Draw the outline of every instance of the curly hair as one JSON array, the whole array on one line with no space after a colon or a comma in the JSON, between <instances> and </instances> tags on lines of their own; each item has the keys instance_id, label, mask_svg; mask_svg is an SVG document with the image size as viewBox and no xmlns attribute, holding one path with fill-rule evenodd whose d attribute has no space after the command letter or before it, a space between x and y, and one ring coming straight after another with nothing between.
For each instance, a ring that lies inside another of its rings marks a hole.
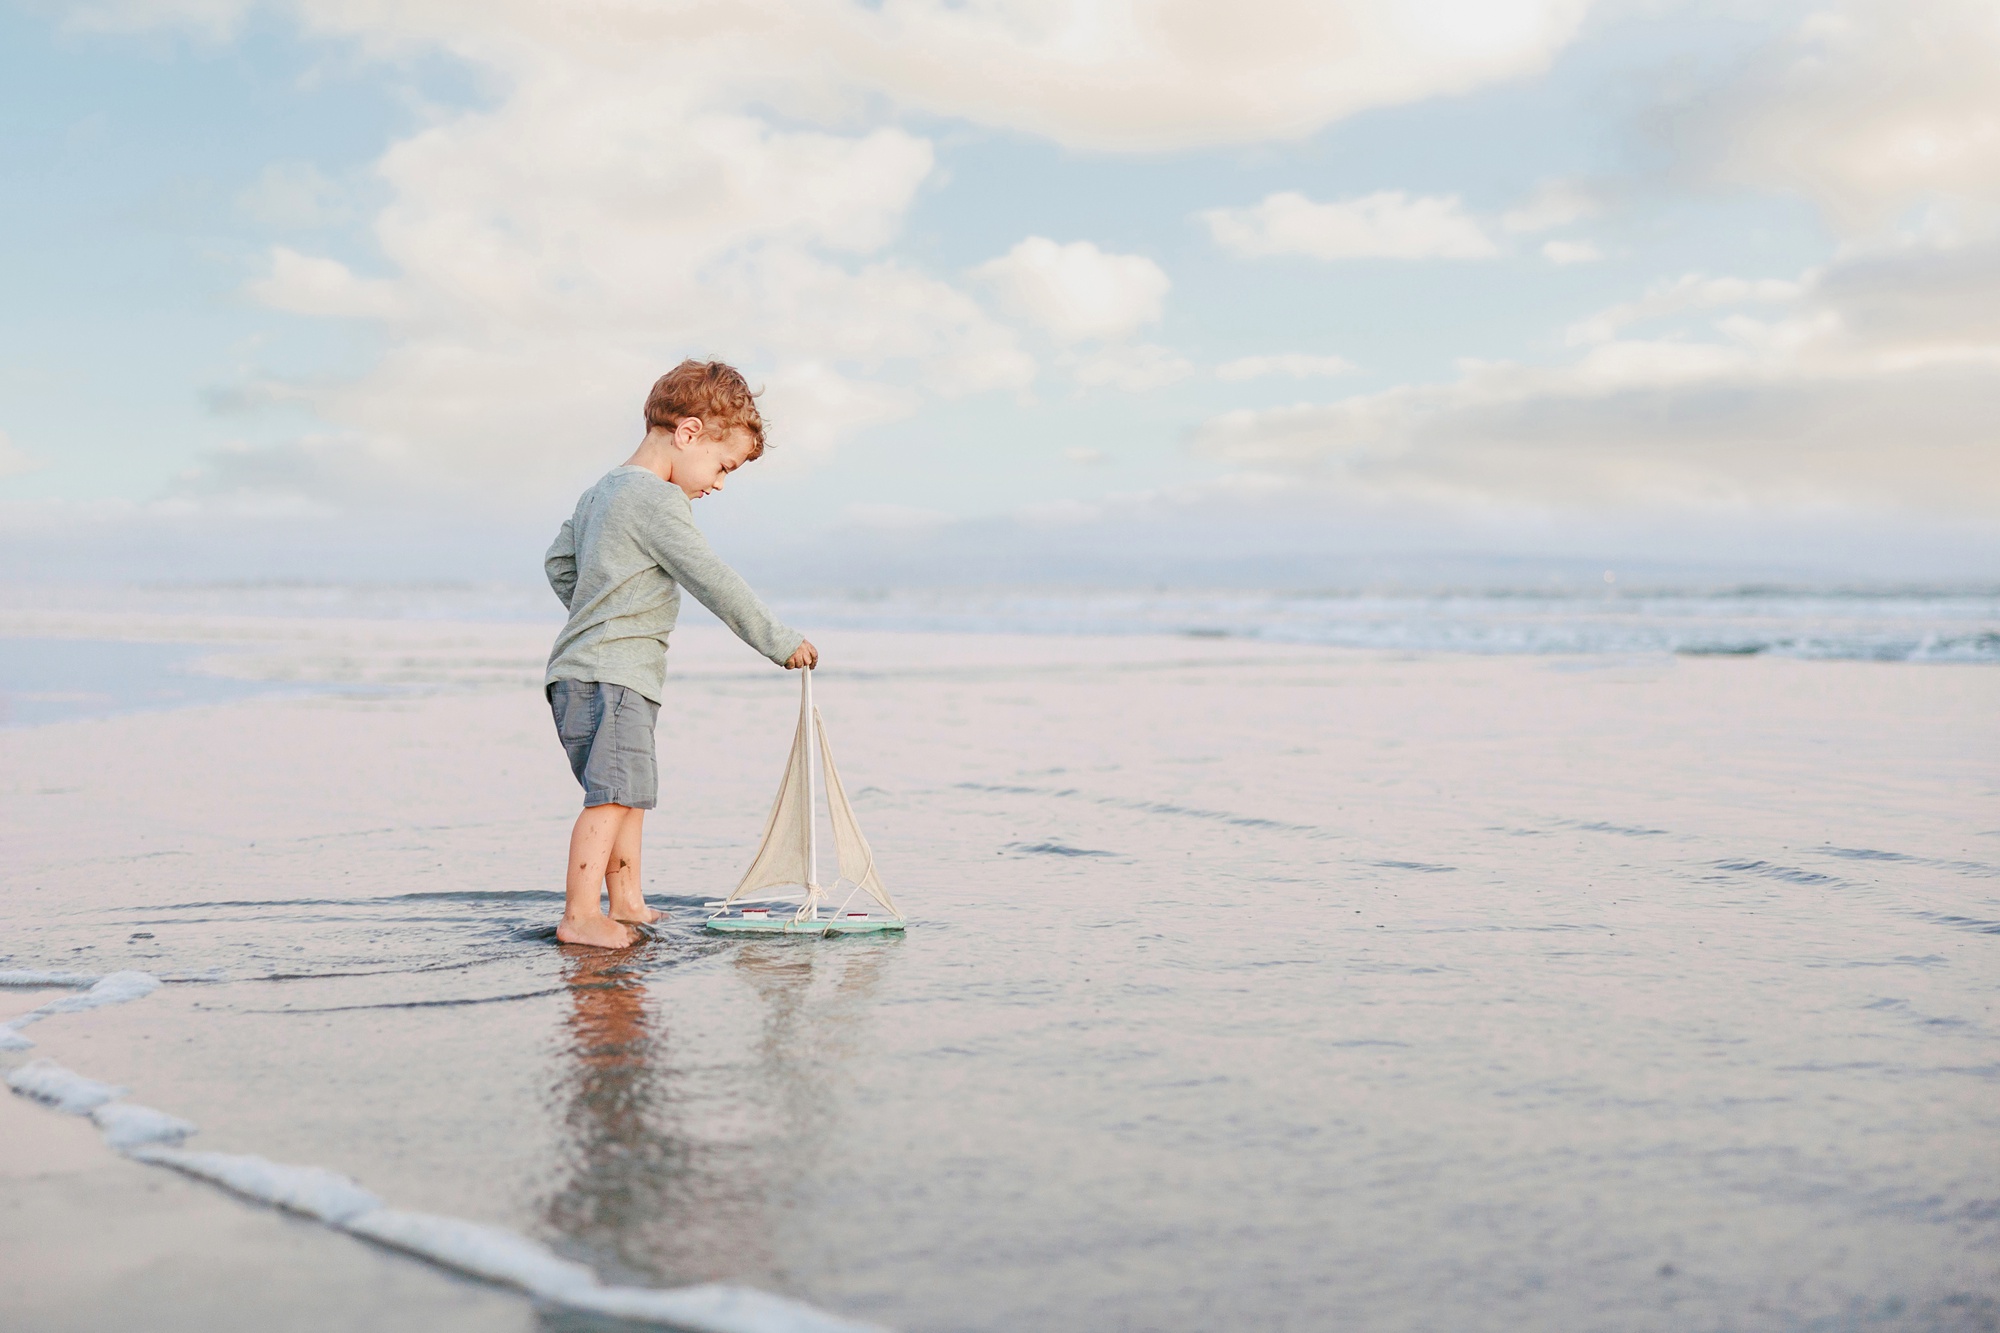
<instances>
[{"instance_id":1,"label":"curly hair","mask_svg":"<svg viewBox=\"0 0 2000 1333\"><path fill-rule=\"evenodd\" d=\"M755 402L756 394L739 371L724 362L687 359L656 381L647 398L644 415L647 427L672 430L683 417L698 417L707 429L743 428L752 440L748 459L758 458L765 449L764 424Z\"/></svg>"}]
</instances>

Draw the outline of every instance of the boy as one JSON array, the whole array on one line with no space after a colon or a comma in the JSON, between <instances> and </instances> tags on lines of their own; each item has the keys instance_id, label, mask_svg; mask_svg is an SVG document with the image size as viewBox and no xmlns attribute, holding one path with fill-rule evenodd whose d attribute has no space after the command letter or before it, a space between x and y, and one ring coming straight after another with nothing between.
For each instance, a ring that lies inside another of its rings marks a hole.
<instances>
[{"instance_id":1,"label":"boy","mask_svg":"<svg viewBox=\"0 0 2000 1333\"><path fill-rule=\"evenodd\" d=\"M565 907L556 937L564 943L617 949L637 942L636 925L661 919L643 902L640 855L644 811L657 805L654 733L664 681L666 649L684 586L750 646L787 670L812 667L819 661L813 644L775 619L739 575L716 556L692 521L691 501L723 488L725 476L764 452L763 423L745 378L728 364L687 360L657 381L646 400L646 435L632 457L584 493L547 554L544 570L570 615L549 656L545 687L562 743L586 796L570 840ZM610 915L600 907L600 884L609 890Z\"/></svg>"}]
</instances>

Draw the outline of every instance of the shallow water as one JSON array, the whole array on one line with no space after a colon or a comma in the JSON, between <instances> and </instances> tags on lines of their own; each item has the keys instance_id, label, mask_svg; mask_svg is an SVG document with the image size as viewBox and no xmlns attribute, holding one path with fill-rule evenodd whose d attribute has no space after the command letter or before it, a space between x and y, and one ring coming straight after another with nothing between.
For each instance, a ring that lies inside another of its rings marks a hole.
<instances>
[{"instance_id":1,"label":"shallow water","mask_svg":"<svg viewBox=\"0 0 2000 1333\"><path fill-rule=\"evenodd\" d=\"M269 682L222 678L198 670L206 654L199 645L118 641L114 639L58 639L0 636L0 727L37 725L80 718L212 704L283 692Z\"/></svg>"},{"instance_id":2,"label":"shallow water","mask_svg":"<svg viewBox=\"0 0 2000 1333\"><path fill-rule=\"evenodd\" d=\"M1226 642L832 635L817 692L858 811L914 924L906 938L729 942L701 935L692 906L733 882L761 825L789 736L796 685L713 636L686 636L662 726L668 785L649 840L648 883L676 915L663 941L622 955L576 955L549 942L573 789L531 684L505 684L494 638L423 697L294 699L18 730L6 739L4 967L154 972L170 984L143 1000L28 1028L41 1053L202 1126L194 1145L343 1170L394 1204L511 1227L626 1283L745 1282L904 1329L1986 1328L2000 1317L2000 765L2000 676L1983 667L1737 659L1396 657Z\"/></svg>"}]
</instances>

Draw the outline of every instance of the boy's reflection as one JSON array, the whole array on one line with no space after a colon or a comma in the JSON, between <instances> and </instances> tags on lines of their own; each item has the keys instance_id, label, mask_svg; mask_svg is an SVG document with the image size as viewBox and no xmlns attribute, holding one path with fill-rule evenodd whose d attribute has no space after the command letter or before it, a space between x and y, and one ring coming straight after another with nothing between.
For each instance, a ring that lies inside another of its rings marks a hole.
<instances>
[{"instance_id":1,"label":"boy's reflection","mask_svg":"<svg viewBox=\"0 0 2000 1333\"><path fill-rule=\"evenodd\" d=\"M687 1144L655 1130L648 1111L661 1101L663 1077L654 1064L658 1042L653 1018L646 1011L644 981L620 954L565 948L565 979L572 1003L563 1038L566 1058L558 1091L567 1182L548 1202L547 1219L554 1232L570 1243L565 1248L596 1265L606 1279L625 1280L651 1275L646 1236L668 1216L664 1204L673 1180L686 1171Z\"/></svg>"}]
</instances>

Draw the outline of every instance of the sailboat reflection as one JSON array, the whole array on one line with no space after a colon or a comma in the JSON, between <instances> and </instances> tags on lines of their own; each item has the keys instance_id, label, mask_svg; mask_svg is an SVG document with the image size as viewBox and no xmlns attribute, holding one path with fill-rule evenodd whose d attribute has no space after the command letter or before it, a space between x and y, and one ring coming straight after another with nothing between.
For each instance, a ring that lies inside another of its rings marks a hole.
<instances>
[{"instance_id":1,"label":"sailboat reflection","mask_svg":"<svg viewBox=\"0 0 2000 1333\"><path fill-rule=\"evenodd\" d=\"M840 1133L846 1066L856 1050L855 1027L876 987L883 967L901 941L891 936L832 948L801 947L779 942L748 944L733 956L734 969L763 999L763 1020L755 1047L757 1062L743 1071L766 1117L766 1131L774 1141L792 1145L827 1145Z\"/></svg>"},{"instance_id":2,"label":"sailboat reflection","mask_svg":"<svg viewBox=\"0 0 2000 1333\"><path fill-rule=\"evenodd\" d=\"M772 1150L778 1145L825 1141L839 1130L848 1063L863 1044L854 1038L897 937L877 937L841 943L755 942L731 950L730 968L680 988L684 1000L701 1000L702 1020L677 1040L649 1000L644 976L627 957L580 950L564 961L571 1006L562 1031L562 1059L552 1098L561 1129L559 1181L543 1208L547 1236L560 1251L592 1264L607 1281L657 1285L725 1279L796 1291L796 1251L787 1252L785 1232L818 1227L828 1220L801 1215L801 1200L815 1195L811 1158ZM757 1003L747 1006L732 979L748 983Z\"/></svg>"}]
</instances>

